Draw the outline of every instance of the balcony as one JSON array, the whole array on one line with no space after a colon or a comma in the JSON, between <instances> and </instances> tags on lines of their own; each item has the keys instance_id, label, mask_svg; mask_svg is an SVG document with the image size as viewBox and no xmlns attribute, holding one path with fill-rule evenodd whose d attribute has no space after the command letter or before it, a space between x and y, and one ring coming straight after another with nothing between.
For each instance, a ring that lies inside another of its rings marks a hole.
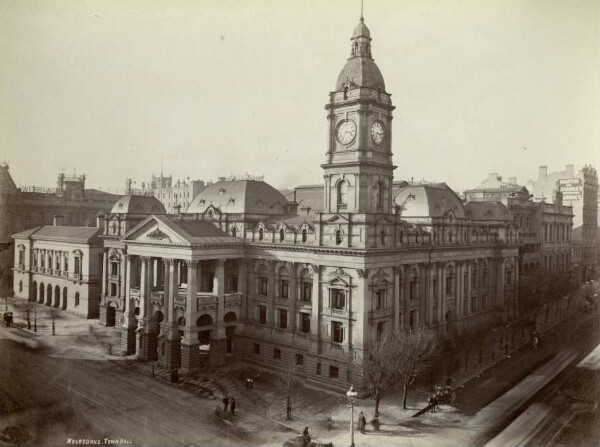
<instances>
[{"instance_id":1,"label":"balcony","mask_svg":"<svg viewBox=\"0 0 600 447\"><path fill-rule=\"evenodd\" d=\"M230 294L226 294L224 297L224 306L227 307L239 306L241 305L242 295L240 292L235 292Z\"/></svg>"},{"instance_id":2,"label":"balcony","mask_svg":"<svg viewBox=\"0 0 600 447\"><path fill-rule=\"evenodd\" d=\"M197 311L203 311L205 312L211 309L216 309L218 304L217 296L203 294L203 295L198 294L197 301Z\"/></svg>"},{"instance_id":3,"label":"balcony","mask_svg":"<svg viewBox=\"0 0 600 447\"><path fill-rule=\"evenodd\" d=\"M158 304L162 306L164 305L164 291L154 291L150 293L150 299L151 303Z\"/></svg>"},{"instance_id":4,"label":"balcony","mask_svg":"<svg viewBox=\"0 0 600 447\"><path fill-rule=\"evenodd\" d=\"M312 308L312 302L310 301L303 300L299 300L298 303L299 308L302 309L311 310Z\"/></svg>"},{"instance_id":5,"label":"balcony","mask_svg":"<svg viewBox=\"0 0 600 447\"><path fill-rule=\"evenodd\" d=\"M140 292L139 288L130 288L130 297L133 298L139 298L140 296Z\"/></svg>"},{"instance_id":6,"label":"balcony","mask_svg":"<svg viewBox=\"0 0 600 447\"><path fill-rule=\"evenodd\" d=\"M393 309L394 308L391 307L387 308L377 309L375 310L369 311L369 319L372 320L391 317L393 314Z\"/></svg>"},{"instance_id":7,"label":"balcony","mask_svg":"<svg viewBox=\"0 0 600 447\"><path fill-rule=\"evenodd\" d=\"M348 318L349 318L350 314L350 313L346 308L342 309L332 308L324 308L323 311L324 314L335 317Z\"/></svg>"}]
</instances>

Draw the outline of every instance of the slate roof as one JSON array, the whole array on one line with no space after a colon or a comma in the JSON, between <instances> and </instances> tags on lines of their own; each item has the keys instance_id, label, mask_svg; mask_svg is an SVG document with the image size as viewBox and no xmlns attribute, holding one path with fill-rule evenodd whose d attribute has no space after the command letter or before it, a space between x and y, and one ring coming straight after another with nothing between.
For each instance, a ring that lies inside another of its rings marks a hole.
<instances>
[{"instance_id":1,"label":"slate roof","mask_svg":"<svg viewBox=\"0 0 600 447\"><path fill-rule=\"evenodd\" d=\"M378 67L375 63L373 59L365 56L358 56L349 59L343 68L338 77L336 85L336 91L343 90L345 84L348 82L357 86L378 89L379 87L385 92L385 84L384 79Z\"/></svg>"},{"instance_id":2,"label":"slate roof","mask_svg":"<svg viewBox=\"0 0 600 447\"><path fill-rule=\"evenodd\" d=\"M445 217L451 210L456 218L465 218L465 211L462 201L454 191L449 186L444 183L439 184L417 185L409 185L401 187L395 197L396 204L401 206L401 217L404 218L410 217L429 218Z\"/></svg>"},{"instance_id":3,"label":"slate roof","mask_svg":"<svg viewBox=\"0 0 600 447\"><path fill-rule=\"evenodd\" d=\"M113 206L110 213L121 214L152 214L156 215L161 214L168 214L160 201L156 197L151 196L127 195L120 198Z\"/></svg>"},{"instance_id":4,"label":"slate roof","mask_svg":"<svg viewBox=\"0 0 600 447\"><path fill-rule=\"evenodd\" d=\"M21 239L30 238L34 240L40 240L61 241L81 243L98 242L102 241L99 237L102 231L100 228L94 227L66 226L39 226L34 228L17 233L12 236L15 239Z\"/></svg>"},{"instance_id":5,"label":"slate roof","mask_svg":"<svg viewBox=\"0 0 600 447\"><path fill-rule=\"evenodd\" d=\"M248 180L236 180L234 181L225 181L217 182L207 187L197 195L187 208L187 213L204 213L209 206L212 206L224 213L239 214L255 214L278 215L285 214L286 210L287 199L278 191L270 185L262 181Z\"/></svg>"},{"instance_id":6,"label":"slate roof","mask_svg":"<svg viewBox=\"0 0 600 447\"><path fill-rule=\"evenodd\" d=\"M466 217L473 220L510 220L510 214L508 208L500 202L495 201L493 202L468 202L465 206Z\"/></svg>"}]
</instances>

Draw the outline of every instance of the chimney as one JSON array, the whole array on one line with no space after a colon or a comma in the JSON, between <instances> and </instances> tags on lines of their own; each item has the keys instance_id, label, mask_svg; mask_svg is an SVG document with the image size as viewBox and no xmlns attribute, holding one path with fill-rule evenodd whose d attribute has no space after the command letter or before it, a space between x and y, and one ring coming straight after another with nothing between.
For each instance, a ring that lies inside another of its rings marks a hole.
<instances>
[{"instance_id":1,"label":"chimney","mask_svg":"<svg viewBox=\"0 0 600 447\"><path fill-rule=\"evenodd\" d=\"M495 181L499 180L499 176L497 172L494 172L489 174L488 181Z\"/></svg>"},{"instance_id":2,"label":"chimney","mask_svg":"<svg viewBox=\"0 0 600 447\"><path fill-rule=\"evenodd\" d=\"M99 228L104 228L104 226L103 224L106 217L106 215L101 213L100 213L96 215L96 227Z\"/></svg>"},{"instance_id":3,"label":"chimney","mask_svg":"<svg viewBox=\"0 0 600 447\"><path fill-rule=\"evenodd\" d=\"M62 226L63 224L63 216L62 216L55 214L53 217L53 226Z\"/></svg>"},{"instance_id":4,"label":"chimney","mask_svg":"<svg viewBox=\"0 0 600 447\"><path fill-rule=\"evenodd\" d=\"M574 166L573 164L570 164L566 165L566 173L569 177L573 178L574 176Z\"/></svg>"},{"instance_id":5,"label":"chimney","mask_svg":"<svg viewBox=\"0 0 600 447\"><path fill-rule=\"evenodd\" d=\"M514 185L517 185L517 177L510 177L507 179L507 183Z\"/></svg>"},{"instance_id":6,"label":"chimney","mask_svg":"<svg viewBox=\"0 0 600 447\"><path fill-rule=\"evenodd\" d=\"M540 166L539 168L539 172L538 179L545 179L547 176L547 166Z\"/></svg>"}]
</instances>

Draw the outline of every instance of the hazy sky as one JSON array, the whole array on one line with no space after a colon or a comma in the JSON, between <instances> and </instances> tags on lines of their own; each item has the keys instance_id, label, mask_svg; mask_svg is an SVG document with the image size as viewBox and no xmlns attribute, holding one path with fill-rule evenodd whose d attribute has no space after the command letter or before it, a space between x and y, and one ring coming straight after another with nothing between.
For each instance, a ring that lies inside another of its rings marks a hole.
<instances>
[{"instance_id":1,"label":"hazy sky","mask_svg":"<svg viewBox=\"0 0 600 447\"><path fill-rule=\"evenodd\" d=\"M86 173L90 187L122 188L126 177L147 181L153 172L158 173L164 157L164 172L179 178L215 179L219 175L248 173L265 175L265 180L278 188L323 181L321 167L327 145L327 121L324 106L349 53L351 35L360 15L360 0L230 1L103 1L0 0L0 158L9 161L16 184L54 186L59 171ZM445 181L458 191L477 186L491 171L518 178L520 183L537 176L537 166L546 164L550 171L564 169L564 164L597 164L600 141L599 23L597 0L365 0L365 22L371 30L373 55L394 101L393 147L396 177Z\"/></svg>"}]
</instances>

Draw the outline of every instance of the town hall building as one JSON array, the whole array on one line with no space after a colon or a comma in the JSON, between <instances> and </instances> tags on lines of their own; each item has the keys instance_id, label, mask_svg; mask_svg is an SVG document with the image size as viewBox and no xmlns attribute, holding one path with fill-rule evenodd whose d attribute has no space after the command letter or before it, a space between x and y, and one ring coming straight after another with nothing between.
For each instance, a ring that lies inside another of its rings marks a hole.
<instances>
[{"instance_id":1,"label":"town hall building","mask_svg":"<svg viewBox=\"0 0 600 447\"><path fill-rule=\"evenodd\" d=\"M367 340L387 330L426 326L442 334L450 325L485 324L496 315L511 316L517 307L518 265L517 229L505 205L499 202L465 203L446 184L395 184L392 139L392 101L381 72L372 58L371 34L362 17L352 34L350 54L326 103L328 123L327 152L322 166L325 183L317 188L297 189L291 199L261 180L247 177L224 179L205 188L194 198L185 212L170 216L156 197L124 196L114 206L103 222L104 248L100 319L103 324L117 327L121 332L123 354L137 354L140 359L191 374L207 364L220 365L234 359L280 371L295 362L307 383L328 388L346 388L351 379L351 362Z\"/></svg>"}]
</instances>

